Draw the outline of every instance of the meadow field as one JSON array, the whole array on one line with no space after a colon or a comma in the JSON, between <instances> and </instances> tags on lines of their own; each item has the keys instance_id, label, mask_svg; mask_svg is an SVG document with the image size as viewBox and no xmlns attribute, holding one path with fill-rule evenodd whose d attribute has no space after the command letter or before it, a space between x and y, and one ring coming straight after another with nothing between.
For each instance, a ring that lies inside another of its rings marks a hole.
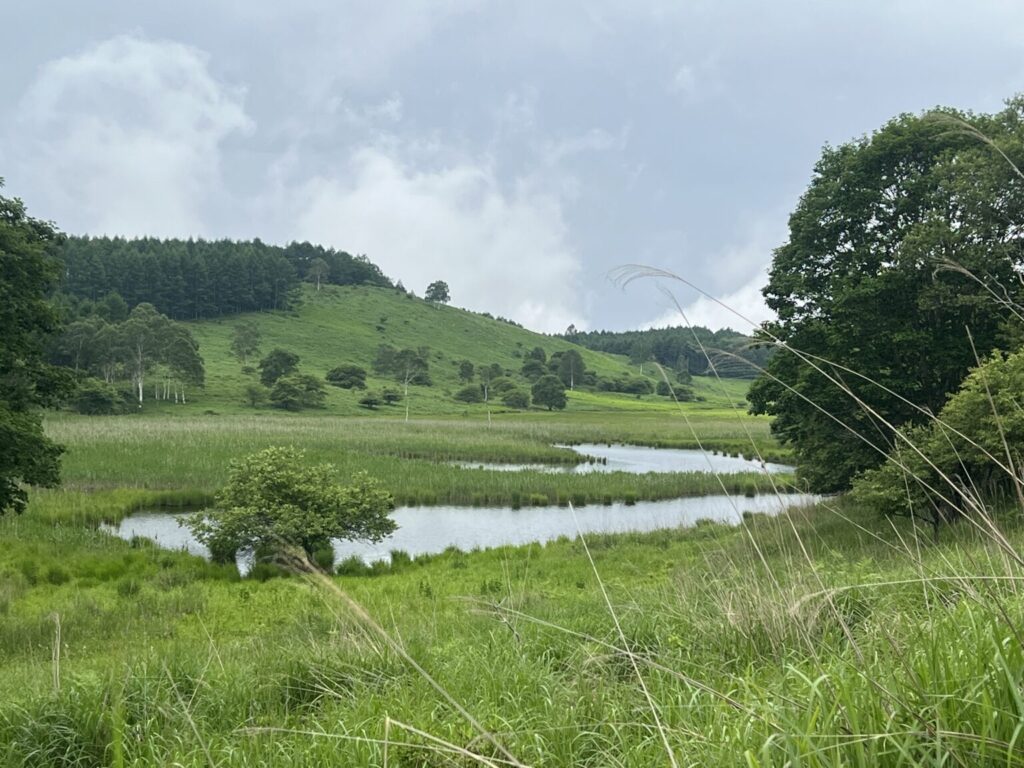
<instances>
[{"instance_id":1,"label":"meadow field","mask_svg":"<svg viewBox=\"0 0 1024 768\"><path fill-rule=\"evenodd\" d=\"M996 535L965 524L944 530L938 539L909 520L883 518L837 498L775 517L748 514L737 527L711 523L645 534L595 535L538 544L416 557L393 551L390 563L342 562L333 576L259 568L250 575L142 540L120 541L100 526L144 508L192 508L208 503L232 460L269 445L295 445L344 475L362 468L374 473L402 504L586 504L698 494L789 490L791 476L748 475L501 472L450 466L449 461L570 463L578 459L564 445L588 442L688 447L784 459L764 419L750 417L724 400L653 409L641 401L628 410L596 410L600 395L562 414L453 414L426 419L180 411L117 417L51 416L46 431L66 447L63 488L33 493L28 511L0 522L0 765L19 766L651 766L1012 766L1024 764L1022 529L1012 519Z\"/></svg>"}]
</instances>

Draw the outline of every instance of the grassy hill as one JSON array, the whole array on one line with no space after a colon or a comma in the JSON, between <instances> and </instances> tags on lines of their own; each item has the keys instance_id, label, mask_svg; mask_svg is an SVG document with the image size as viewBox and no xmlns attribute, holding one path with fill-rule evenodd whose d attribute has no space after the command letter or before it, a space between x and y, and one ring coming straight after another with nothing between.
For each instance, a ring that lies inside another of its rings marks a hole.
<instances>
[{"instance_id":1,"label":"grassy hill","mask_svg":"<svg viewBox=\"0 0 1024 768\"><path fill-rule=\"evenodd\" d=\"M373 375L372 363L380 346L386 344L399 348L429 347L432 386L410 386L410 411L415 415L486 411L488 406L459 404L451 396L465 384L458 379L459 362L468 360L478 367L497 363L525 388L529 383L518 375L525 353L539 345L549 354L577 348L588 367L602 377L640 376L639 370L622 357L590 350L455 307L437 306L391 289L361 286L325 286L318 292L306 286L298 309L286 312L254 313L188 324L199 344L206 368L206 390L189 404L187 410L252 411L243 401L246 386L259 380L255 374L246 374L230 350L232 329L242 321L254 321L262 332L261 356L278 346L300 355L299 370L322 379L331 368L348 363L367 368L369 389L395 385L394 380ZM606 409L617 410L676 408L666 397L580 392L571 394L570 410ZM710 406L721 406L741 401L748 382L695 380L694 391ZM362 393L328 386L327 409L334 414L368 414L358 403ZM404 410L404 404L380 410L391 415ZM655 371L648 365L643 375L656 383Z\"/></svg>"}]
</instances>

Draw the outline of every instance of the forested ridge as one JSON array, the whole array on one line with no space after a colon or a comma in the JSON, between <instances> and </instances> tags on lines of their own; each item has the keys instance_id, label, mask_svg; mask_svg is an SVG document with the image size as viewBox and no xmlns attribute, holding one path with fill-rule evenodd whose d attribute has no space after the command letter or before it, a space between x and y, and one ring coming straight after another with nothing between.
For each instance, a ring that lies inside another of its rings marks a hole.
<instances>
[{"instance_id":1,"label":"forested ridge","mask_svg":"<svg viewBox=\"0 0 1024 768\"><path fill-rule=\"evenodd\" d=\"M300 280L309 280L317 284L392 286L391 281L367 258L305 242L279 246L266 244L257 239L249 241L139 238L81 237L66 237L56 252L63 264L60 291L77 303L99 302L112 293L118 294L131 308L141 303L151 304L160 312L174 319L198 319L245 312L287 309L293 305Z\"/></svg>"},{"instance_id":2,"label":"forested ridge","mask_svg":"<svg viewBox=\"0 0 1024 768\"><path fill-rule=\"evenodd\" d=\"M567 340L596 351L629 356L632 362L639 365L654 361L667 369L698 375L716 373L721 376L737 378L755 378L770 356L770 349L762 345L753 344L753 339L730 329L714 331L704 327L676 327L623 332L605 331L578 332L572 329L563 336Z\"/></svg>"}]
</instances>

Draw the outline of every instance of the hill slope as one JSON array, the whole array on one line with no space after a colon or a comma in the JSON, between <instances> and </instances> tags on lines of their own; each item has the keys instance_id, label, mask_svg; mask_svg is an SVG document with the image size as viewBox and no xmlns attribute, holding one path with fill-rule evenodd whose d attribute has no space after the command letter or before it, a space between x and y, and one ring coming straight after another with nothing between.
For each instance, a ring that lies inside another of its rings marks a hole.
<instances>
[{"instance_id":1,"label":"hill slope","mask_svg":"<svg viewBox=\"0 0 1024 768\"><path fill-rule=\"evenodd\" d=\"M363 286L324 286L319 292L305 287L300 305L294 311L246 314L188 324L200 347L207 371L205 391L188 408L245 411L244 394L246 386L259 380L255 374L246 374L230 351L232 331L240 322L253 321L262 333L261 356L278 346L300 355L299 371L321 378L335 366L348 363L365 367L369 374L367 384L373 390L396 382L373 374L372 363L380 346L386 344L399 348L429 347L432 386L410 386L410 407L414 415L470 412L487 408L455 402L451 395L465 384L459 380L459 362L468 360L478 367L497 363L524 387L528 383L517 375L526 353L538 345L548 353L578 349L588 369L603 377L639 377L639 370L625 358L585 349L559 338L546 336L455 307L436 306L392 289ZM673 406L665 397L581 393L571 401L570 408L653 408ZM331 413L368 414L358 403L361 392L329 387L327 406ZM728 390L724 400L741 400L746 384ZM698 380L694 390L707 397L711 388ZM395 416L396 408L385 408L381 411ZM650 365L645 376L655 382Z\"/></svg>"}]
</instances>

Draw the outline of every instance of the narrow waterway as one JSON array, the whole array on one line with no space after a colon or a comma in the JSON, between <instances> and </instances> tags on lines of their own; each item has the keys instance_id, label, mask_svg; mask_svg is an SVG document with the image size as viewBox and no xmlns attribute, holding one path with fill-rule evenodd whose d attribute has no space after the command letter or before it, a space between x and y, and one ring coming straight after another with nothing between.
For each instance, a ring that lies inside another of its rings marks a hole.
<instances>
[{"instance_id":1,"label":"narrow waterway","mask_svg":"<svg viewBox=\"0 0 1024 768\"><path fill-rule=\"evenodd\" d=\"M390 559L390 550L401 550L413 556L441 552L450 546L465 550L550 541L564 536L575 537L580 534L639 532L690 526L702 519L738 524L744 512L776 514L787 508L813 503L817 497L804 494L766 495L750 497L718 495L626 504L594 505L574 509L556 506L528 507L517 509L506 507L400 507L392 514L400 529L382 543L335 541L334 546L337 562L354 555L368 562ZM139 512L106 529L122 538L145 537L168 549L182 549L207 558L209 553L178 520L178 516L164 512ZM248 571L248 563L240 557L240 571Z\"/></svg>"},{"instance_id":2,"label":"narrow waterway","mask_svg":"<svg viewBox=\"0 0 1024 768\"><path fill-rule=\"evenodd\" d=\"M462 461L452 463L465 468L479 468L498 471L522 471L527 470L571 474L584 474L596 472L624 472L636 474L644 474L650 472L698 472L725 473L756 472L783 473L795 471L793 467L786 465L759 461L742 457L735 457L692 449L669 449L627 445L581 444L567 447L580 454L583 462L575 465L482 463Z\"/></svg>"}]
</instances>

